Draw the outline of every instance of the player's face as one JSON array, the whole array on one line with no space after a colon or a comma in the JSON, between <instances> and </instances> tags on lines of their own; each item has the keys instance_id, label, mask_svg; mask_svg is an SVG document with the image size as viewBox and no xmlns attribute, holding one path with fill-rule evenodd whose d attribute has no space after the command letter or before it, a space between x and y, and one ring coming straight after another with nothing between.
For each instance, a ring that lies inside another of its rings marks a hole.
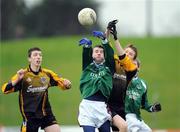
<instances>
[{"instance_id":1,"label":"player's face","mask_svg":"<svg viewBox=\"0 0 180 132\"><path fill-rule=\"evenodd\" d=\"M125 48L125 52L126 54L130 59L134 60L135 54L134 50L132 50L132 49L128 47L129 48Z\"/></svg>"},{"instance_id":2,"label":"player's face","mask_svg":"<svg viewBox=\"0 0 180 132\"><path fill-rule=\"evenodd\" d=\"M94 60L96 63L100 63L104 61L104 50L102 48L96 47L94 49L93 47L93 52L92 56Z\"/></svg>"},{"instance_id":3,"label":"player's face","mask_svg":"<svg viewBox=\"0 0 180 132\"><path fill-rule=\"evenodd\" d=\"M32 51L31 56L28 58L31 65L36 67L40 67L41 66L42 58L42 52L40 51Z\"/></svg>"}]
</instances>

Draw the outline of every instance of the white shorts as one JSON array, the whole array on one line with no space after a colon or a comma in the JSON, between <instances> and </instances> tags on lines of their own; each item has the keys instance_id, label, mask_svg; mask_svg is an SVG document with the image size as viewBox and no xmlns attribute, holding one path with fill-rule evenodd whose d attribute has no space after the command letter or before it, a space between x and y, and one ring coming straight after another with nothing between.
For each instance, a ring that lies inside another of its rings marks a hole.
<instances>
[{"instance_id":1,"label":"white shorts","mask_svg":"<svg viewBox=\"0 0 180 132\"><path fill-rule=\"evenodd\" d=\"M126 121L128 125L128 132L152 132L151 128L142 120L140 121L141 120L137 119L136 114L130 113L128 114L126 114Z\"/></svg>"},{"instance_id":2,"label":"white shorts","mask_svg":"<svg viewBox=\"0 0 180 132\"><path fill-rule=\"evenodd\" d=\"M107 120L111 120L111 115L108 113L107 106L105 103L106 102L94 101L83 99L80 104L79 106L79 110L78 121L81 127L82 126L92 126L96 128L102 127L100 126L103 125Z\"/></svg>"}]
</instances>

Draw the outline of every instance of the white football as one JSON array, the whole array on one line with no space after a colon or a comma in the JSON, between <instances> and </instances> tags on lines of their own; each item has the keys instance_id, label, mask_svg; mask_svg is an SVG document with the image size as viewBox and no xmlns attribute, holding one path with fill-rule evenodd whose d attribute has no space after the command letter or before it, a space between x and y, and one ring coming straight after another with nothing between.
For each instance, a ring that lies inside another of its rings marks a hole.
<instances>
[{"instance_id":1,"label":"white football","mask_svg":"<svg viewBox=\"0 0 180 132\"><path fill-rule=\"evenodd\" d=\"M80 24L84 26L88 26L93 25L96 21L96 13L93 9L89 8L84 8L81 10L80 11L78 14L78 20Z\"/></svg>"}]
</instances>

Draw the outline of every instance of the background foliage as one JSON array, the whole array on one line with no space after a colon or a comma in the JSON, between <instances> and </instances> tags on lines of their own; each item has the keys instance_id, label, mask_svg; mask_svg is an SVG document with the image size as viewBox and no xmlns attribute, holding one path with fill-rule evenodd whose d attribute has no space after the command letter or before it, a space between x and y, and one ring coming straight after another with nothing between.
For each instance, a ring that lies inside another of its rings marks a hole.
<instances>
[{"instance_id":1,"label":"background foliage","mask_svg":"<svg viewBox=\"0 0 180 132\"><path fill-rule=\"evenodd\" d=\"M83 1L85 0L77 0L79 1L71 0L44 0L39 4L30 8L25 4L24 0L0 0L1 4L1 17L2 21L1 32L1 39L4 40L16 38L32 37L36 36L37 37L48 36L59 35L86 34L90 29L89 27L83 28L78 22L77 15L78 17L78 12L83 8L87 7L92 8L96 10L98 6L98 4L93 1L89 0ZM95 28L99 27L97 23L94 27ZM98 16L98 11L97 14Z\"/></svg>"}]
</instances>

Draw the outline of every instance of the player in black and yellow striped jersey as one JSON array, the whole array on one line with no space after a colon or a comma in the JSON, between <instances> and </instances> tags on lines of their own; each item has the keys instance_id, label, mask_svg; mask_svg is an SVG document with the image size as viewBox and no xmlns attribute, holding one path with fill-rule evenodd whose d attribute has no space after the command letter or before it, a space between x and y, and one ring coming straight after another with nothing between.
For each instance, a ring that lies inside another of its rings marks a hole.
<instances>
[{"instance_id":1,"label":"player in black and yellow striped jersey","mask_svg":"<svg viewBox=\"0 0 180 132\"><path fill-rule=\"evenodd\" d=\"M126 52L128 52L123 55L119 56L119 57L115 55L114 60L115 58L115 66L116 71L113 76L113 86L110 98L108 103L109 105L109 107L112 113L112 119L113 123L112 128L113 132L120 131L118 130L125 132L123 131L127 131L127 125L125 122L125 96L128 84L130 82L137 72L137 66L133 63L133 59L130 58L128 54L129 54L129 52L134 53L136 54L131 48L132 45L128 45L124 50ZM131 49L130 51L127 51L127 49Z\"/></svg>"},{"instance_id":2,"label":"player in black and yellow striped jersey","mask_svg":"<svg viewBox=\"0 0 180 132\"><path fill-rule=\"evenodd\" d=\"M19 91L19 103L20 109L23 119L23 121L21 129L22 132L38 132L39 126L47 132L59 132L60 128L56 121L55 117L53 114L48 98L48 88L53 86L57 86L64 90L72 88L71 87L71 82L67 79L60 77L55 73L52 71L47 69L41 68L42 56L41 48L35 47L28 50L28 55L29 67L28 67L24 69L20 69L12 78L9 82L4 84L2 87L2 92L6 94Z\"/></svg>"},{"instance_id":3,"label":"player in black and yellow striped jersey","mask_svg":"<svg viewBox=\"0 0 180 132\"><path fill-rule=\"evenodd\" d=\"M127 132L127 124L125 121L125 96L128 84L132 79L134 75L135 75L137 71L137 67L134 63L133 60L136 59L137 55L137 48L132 45L128 45L124 50L122 47L117 37L116 25L117 21L118 20L114 20L110 22L109 22L107 28L111 31L109 32L113 35L114 39L115 46L117 51L117 55L114 56L115 64L115 72L113 76L113 86L112 90L111 95L108 102L109 107L112 114L112 131L115 132L119 131L123 132Z\"/></svg>"}]
</instances>

